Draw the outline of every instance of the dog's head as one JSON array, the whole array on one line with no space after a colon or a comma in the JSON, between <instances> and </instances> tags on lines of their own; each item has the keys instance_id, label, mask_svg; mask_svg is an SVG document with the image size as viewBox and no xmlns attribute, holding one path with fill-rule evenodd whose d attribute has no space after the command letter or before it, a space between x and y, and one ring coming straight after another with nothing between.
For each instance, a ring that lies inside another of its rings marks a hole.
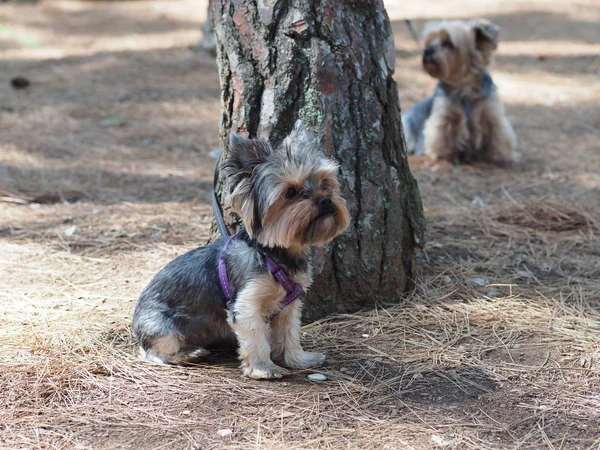
<instances>
[{"instance_id":1,"label":"dog's head","mask_svg":"<svg viewBox=\"0 0 600 450\"><path fill-rule=\"evenodd\" d=\"M454 87L460 87L471 83L475 75L484 70L489 64L493 53L496 49L498 44L499 27L491 22L484 19L477 19L468 21L452 21L430 22L426 24L424 32L424 46L422 61L423 66L426 72L433 77Z\"/></svg>"},{"instance_id":2,"label":"dog's head","mask_svg":"<svg viewBox=\"0 0 600 450\"><path fill-rule=\"evenodd\" d=\"M267 141L262 139L248 139L236 134L230 136L228 154L224 164L224 171L229 200L233 208L240 216L248 233L266 247L280 247L296 250L325 244L344 231L350 222L345 200L339 195L338 164L324 154L313 135L298 121L291 133L277 149L273 149Z\"/></svg>"}]
</instances>

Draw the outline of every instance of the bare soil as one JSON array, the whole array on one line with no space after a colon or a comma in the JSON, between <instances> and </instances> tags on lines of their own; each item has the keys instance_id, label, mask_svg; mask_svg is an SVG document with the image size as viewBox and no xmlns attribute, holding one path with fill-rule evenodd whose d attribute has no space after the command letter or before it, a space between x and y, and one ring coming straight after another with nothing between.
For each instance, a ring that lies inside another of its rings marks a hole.
<instances>
[{"instance_id":1,"label":"bare soil","mask_svg":"<svg viewBox=\"0 0 600 450\"><path fill-rule=\"evenodd\" d=\"M242 378L233 353L214 354L204 365L188 368L154 366L140 362L129 328L136 297L155 273L174 257L208 240L211 215L209 192L213 162L210 152L218 148L219 84L214 58L196 49L207 4L190 0L105 2L55 0L36 3L5 3L0 6L0 359L0 448L447 448L458 449L527 448L600 449L600 5L594 0L483 1L456 7L452 1L386 2L396 35L398 81L403 109L430 94L436 83L420 70L419 46L412 41L402 19L411 17L419 30L427 19L485 16L502 27L502 40L492 72L518 137L522 163L509 171L479 164L433 173L419 157L409 161L419 182L428 221L428 243L419 257L420 273L415 291L375 310L327 319L304 327L305 346L328 352L327 382L312 383L299 371L282 382L258 382ZM25 77L31 85L17 90L10 80Z\"/></svg>"}]
</instances>

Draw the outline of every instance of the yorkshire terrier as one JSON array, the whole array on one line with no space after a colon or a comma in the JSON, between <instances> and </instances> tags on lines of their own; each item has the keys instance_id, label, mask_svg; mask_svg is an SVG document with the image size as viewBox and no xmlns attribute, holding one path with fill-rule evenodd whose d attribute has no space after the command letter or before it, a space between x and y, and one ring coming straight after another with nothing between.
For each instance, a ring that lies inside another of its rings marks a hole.
<instances>
[{"instance_id":1,"label":"yorkshire terrier","mask_svg":"<svg viewBox=\"0 0 600 450\"><path fill-rule=\"evenodd\" d=\"M322 365L326 354L303 351L300 343L301 301L295 299L310 287L313 274L312 249L327 243L344 231L350 222L345 200L339 195L338 165L324 154L313 135L298 121L291 133L276 150L264 139L249 139L235 134L231 135L223 171L228 202L242 220L244 229L232 238L222 238L178 257L159 272L141 294L135 309L133 320L133 332L139 340L141 357L147 361L166 364L189 364L208 354L210 349L237 344L243 373L249 377L259 379L279 378L288 372L285 368L304 369Z\"/></svg>"},{"instance_id":2,"label":"yorkshire terrier","mask_svg":"<svg viewBox=\"0 0 600 450\"><path fill-rule=\"evenodd\" d=\"M516 136L506 116L495 85L486 69L498 44L499 27L483 18L469 21L447 21L427 23L424 31L425 43L422 59L424 70L439 81L432 97L422 101L402 115L404 133L409 154L425 154L435 161L449 163L480 161L506 166L516 162Z\"/></svg>"}]
</instances>

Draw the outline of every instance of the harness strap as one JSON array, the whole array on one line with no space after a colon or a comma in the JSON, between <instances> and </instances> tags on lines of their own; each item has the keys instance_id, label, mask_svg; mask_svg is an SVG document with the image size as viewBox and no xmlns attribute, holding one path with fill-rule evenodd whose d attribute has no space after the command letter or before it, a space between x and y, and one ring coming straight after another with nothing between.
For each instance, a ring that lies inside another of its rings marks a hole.
<instances>
[{"instance_id":1,"label":"harness strap","mask_svg":"<svg viewBox=\"0 0 600 450\"><path fill-rule=\"evenodd\" d=\"M219 170L221 158L222 153L219 153L215 165L213 181L213 185L211 191L211 199L213 211L215 217L215 221L220 234L224 237L229 236L229 232L224 220L222 210L216 194L216 190L218 182L219 174Z\"/></svg>"},{"instance_id":2,"label":"harness strap","mask_svg":"<svg viewBox=\"0 0 600 450\"><path fill-rule=\"evenodd\" d=\"M268 256L263 251L259 250L265 259L267 267L271 273L283 287L287 294L279 305L279 310L266 318L266 322L269 322L280 314L282 310L303 295L304 291L301 285L292 281L284 270ZM219 279L226 301L227 308L230 308L231 298L231 291L225 262L223 256L230 242L238 236L240 231L227 240L221 251L218 264Z\"/></svg>"},{"instance_id":3,"label":"harness strap","mask_svg":"<svg viewBox=\"0 0 600 450\"><path fill-rule=\"evenodd\" d=\"M218 264L218 268L219 278L223 293L226 299L226 306L229 307L231 299L231 293L229 281L227 273L227 268L223 256L230 242L238 236L241 233L239 232L228 238L226 242L220 253Z\"/></svg>"}]
</instances>

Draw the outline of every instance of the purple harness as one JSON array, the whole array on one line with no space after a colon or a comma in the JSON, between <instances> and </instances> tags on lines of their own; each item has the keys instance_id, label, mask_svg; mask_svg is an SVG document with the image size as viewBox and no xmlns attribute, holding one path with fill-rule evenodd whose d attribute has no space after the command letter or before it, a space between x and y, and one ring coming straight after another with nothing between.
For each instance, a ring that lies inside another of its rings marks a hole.
<instances>
[{"instance_id":1,"label":"purple harness","mask_svg":"<svg viewBox=\"0 0 600 450\"><path fill-rule=\"evenodd\" d=\"M263 252L260 249L259 252L264 256L267 267L271 273L281 284L284 288L287 294L279 305L279 310L265 319L269 323L273 318L277 317L282 310L303 295L304 291L301 285L296 283L291 280L284 270ZM225 262L223 256L230 242L240 234L239 232L229 238L222 249L219 258L218 267L220 283L226 300L226 305L229 309L231 301L231 291Z\"/></svg>"}]
</instances>

